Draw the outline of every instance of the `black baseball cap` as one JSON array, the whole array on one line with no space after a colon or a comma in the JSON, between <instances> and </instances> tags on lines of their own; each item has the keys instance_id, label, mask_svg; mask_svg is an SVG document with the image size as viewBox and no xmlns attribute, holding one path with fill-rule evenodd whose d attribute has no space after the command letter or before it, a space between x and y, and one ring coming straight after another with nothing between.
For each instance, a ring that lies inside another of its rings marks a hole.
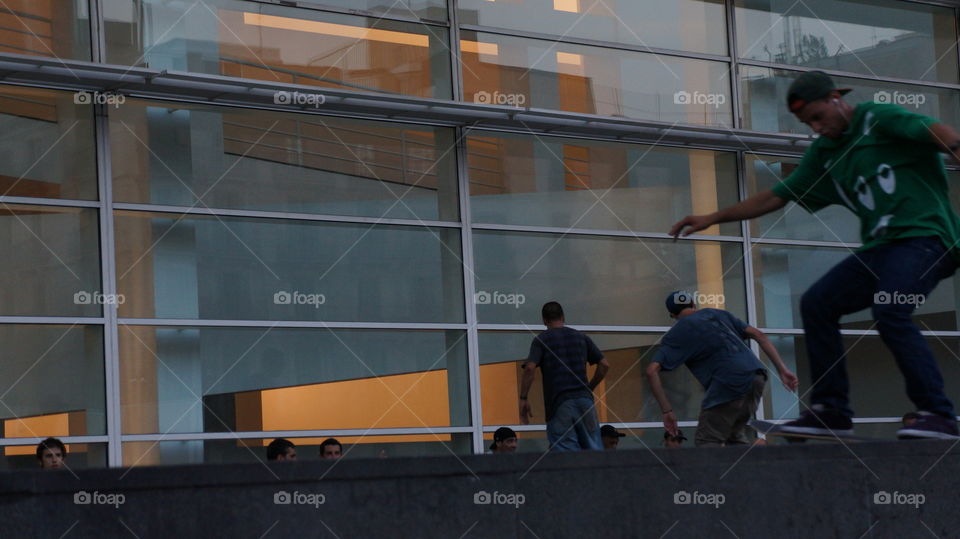
<instances>
[{"instance_id":1,"label":"black baseball cap","mask_svg":"<svg viewBox=\"0 0 960 539\"><path fill-rule=\"evenodd\" d=\"M493 442L490 447L492 451L495 447L497 442L500 442L510 438L517 438L515 431L508 427L500 427L494 432Z\"/></svg>"},{"instance_id":2,"label":"black baseball cap","mask_svg":"<svg viewBox=\"0 0 960 539\"><path fill-rule=\"evenodd\" d=\"M787 105L789 110L795 114L799 113L807 103L826 97L831 92L835 90L839 91L842 95L847 93L852 90L849 88L837 88L830 76L822 71L810 71L802 74L796 78L790 86L787 95Z\"/></svg>"},{"instance_id":3,"label":"black baseball cap","mask_svg":"<svg viewBox=\"0 0 960 539\"><path fill-rule=\"evenodd\" d=\"M681 290L677 290L670 293L665 301L666 308L671 314L676 315L687 308L695 306L693 295L688 292Z\"/></svg>"},{"instance_id":4,"label":"black baseball cap","mask_svg":"<svg viewBox=\"0 0 960 539\"><path fill-rule=\"evenodd\" d=\"M614 438L615 437L624 437L627 435L624 433L620 433L616 428L611 425L603 425L600 430L601 436L604 437Z\"/></svg>"}]
</instances>

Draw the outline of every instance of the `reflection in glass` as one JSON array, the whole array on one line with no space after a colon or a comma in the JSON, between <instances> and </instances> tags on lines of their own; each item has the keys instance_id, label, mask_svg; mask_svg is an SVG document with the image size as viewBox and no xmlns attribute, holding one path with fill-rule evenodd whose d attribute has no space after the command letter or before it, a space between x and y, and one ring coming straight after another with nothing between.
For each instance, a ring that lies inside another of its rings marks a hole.
<instances>
[{"instance_id":1,"label":"reflection in glass","mask_svg":"<svg viewBox=\"0 0 960 539\"><path fill-rule=\"evenodd\" d=\"M709 303L702 306L725 308L741 318L746 317L741 244L697 241L680 241L588 236L490 232L474 230L476 289L478 293L477 313L480 323L510 323L541 327L541 306L548 301L559 301L564 307L568 323L572 325L641 325L668 326L671 322L663 301L672 290L682 289L698 292Z\"/></svg>"},{"instance_id":2,"label":"reflection in glass","mask_svg":"<svg viewBox=\"0 0 960 539\"><path fill-rule=\"evenodd\" d=\"M0 314L14 316L100 316L105 299L101 291L98 214L97 209L3 204L0 208L0 247L6 255L0 274Z\"/></svg>"},{"instance_id":3,"label":"reflection in glass","mask_svg":"<svg viewBox=\"0 0 960 539\"><path fill-rule=\"evenodd\" d=\"M0 328L0 343L4 350L3 366L0 371L0 438L98 435L106 433L103 332L102 326L26 325L2 324Z\"/></svg>"},{"instance_id":4,"label":"reflection in glass","mask_svg":"<svg viewBox=\"0 0 960 539\"><path fill-rule=\"evenodd\" d=\"M949 8L889 0L810 0L798 2L772 2L768 0L736 0L736 18L739 55L744 58L777 63L860 73L874 77L882 76L953 83L957 83L956 32L953 10Z\"/></svg>"},{"instance_id":5,"label":"reflection in glass","mask_svg":"<svg viewBox=\"0 0 960 539\"><path fill-rule=\"evenodd\" d=\"M702 60L670 57L660 55L464 31L461 43L465 99L476 103L552 109L572 112L690 124L731 125L730 83L727 64Z\"/></svg>"},{"instance_id":6,"label":"reflection in glass","mask_svg":"<svg viewBox=\"0 0 960 539\"><path fill-rule=\"evenodd\" d=\"M609 372L594 393L600 423L612 423L662 421L659 405L649 390L645 370L656 353L661 334L607 333L587 333L602 351L610 366ZM544 326L524 332L501 332L483 331L479 333L480 374L483 421L485 425L519 424L519 393L522 362L527 358L531 341ZM699 383L685 367L662 376L662 381L679 420L697 420L704 391ZM545 423L542 384L542 375L539 371L528 396L534 413L530 423L541 424ZM587 367L588 379L593 376L593 367Z\"/></svg>"},{"instance_id":7,"label":"reflection in glass","mask_svg":"<svg viewBox=\"0 0 960 539\"><path fill-rule=\"evenodd\" d=\"M727 54L724 3L720 0L677 0L666 2L642 0L554 0L550 3L536 0L516 0L492 2L488 0L459 0L459 23L486 26L555 35L561 32L565 36L658 48L682 50L723 55Z\"/></svg>"},{"instance_id":8,"label":"reflection in glass","mask_svg":"<svg viewBox=\"0 0 960 539\"><path fill-rule=\"evenodd\" d=\"M744 128L760 131L781 132L809 135L813 133L809 127L801 123L786 107L786 97L789 86L800 73L749 66L741 66L741 100L743 104ZM840 77L832 77L837 86L843 88L853 88L852 92L846 95L845 100L854 105L861 102L873 101L902 104L910 111L929 116L953 125L960 123L960 94L950 89L914 86Z\"/></svg>"},{"instance_id":9,"label":"reflection in glass","mask_svg":"<svg viewBox=\"0 0 960 539\"><path fill-rule=\"evenodd\" d=\"M465 333L461 330L433 331L260 328L156 328L140 326L120 327L121 379L124 433L268 431L340 429L445 427L469 425L469 405Z\"/></svg>"},{"instance_id":10,"label":"reflection in glass","mask_svg":"<svg viewBox=\"0 0 960 539\"><path fill-rule=\"evenodd\" d=\"M266 448L273 438L261 439L194 440L149 442L127 442L123 444L123 466L135 466L232 463L266 463ZM365 436L336 436L343 446L343 459L354 460L359 459L467 455L471 453L471 433L454 433L450 434L373 435ZM296 445L297 460L318 460L319 446L326 437L320 438L286 438Z\"/></svg>"},{"instance_id":11,"label":"reflection in glass","mask_svg":"<svg viewBox=\"0 0 960 539\"><path fill-rule=\"evenodd\" d=\"M315 4L320 7L328 6L366 11L380 16L413 17L431 20L445 21L448 17L446 0L302 0L298 3L305 5Z\"/></svg>"},{"instance_id":12,"label":"reflection in glass","mask_svg":"<svg viewBox=\"0 0 960 539\"><path fill-rule=\"evenodd\" d=\"M466 139L471 195L471 211L474 222L503 224L666 232L675 221L687 215L709 213L738 202L735 157L733 153L678 149L549 137L492 133L474 131ZM740 235L739 223L726 223L700 232L706 234Z\"/></svg>"},{"instance_id":13,"label":"reflection in glass","mask_svg":"<svg viewBox=\"0 0 960 539\"><path fill-rule=\"evenodd\" d=\"M753 258L758 321L760 327L781 328L802 328L800 301L803 293L833 267L854 251L849 249L835 248L754 245ZM959 277L955 274L952 278L941 281L914 314L914 322L923 330L936 330L957 331L958 281ZM875 329L871 311L865 309L841 318L841 327L845 329Z\"/></svg>"},{"instance_id":14,"label":"reflection in glass","mask_svg":"<svg viewBox=\"0 0 960 539\"><path fill-rule=\"evenodd\" d=\"M87 3L70 0L5 0L0 8L0 52L64 59L91 61L90 20Z\"/></svg>"},{"instance_id":15,"label":"reflection in glass","mask_svg":"<svg viewBox=\"0 0 960 539\"><path fill-rule=\"evenodd\" d=\"M793 203L789 203L786 207L758 218L749 220L753 238L777 238L803 240L856 243L860 242L859 222L857 216L844 207L837 205L827 207L812 215L803 208ZM782 157L747 154L745 158L745 177L749 196L771 188L790 175L800 162L799 158Z\"/></svg>"},{"instance_id":16,"label":"reflection in glass","mask_svg":"<svg viewBox=\"0 0 960 539\"><path fill-rule=\"evenodd\" d=\"M214 0L194 3L168 2L164 0L136 0L131 8L106 12L107 62L116 64L240 77L275 82L441 98L451 98L450 62L445 28L428 28L419 24L335 14L250 1Z\"/></svg>"},{"instance_id":17,"label":"reflection in glass","mask_svg":"<svg viewBox=\"0 0 960 539\"><path fill-rule=\"evenodd\" d=\"M858 417L897 417L917 409L906 396L903 378L892 355L879 336L844 336L843 341L844 348L847 352L846 366L850 381L850 400L852 409ZM789 419L797 417L802 408L797 403L797 395L808 394L811 382L804 336L771 336L771 340L785 361L800 377L800 386L797 394L790 393L775 379L771 377L770 387L772 392L764 397L766 416L778 419ZM955 404L960 402L960 339L945 337L927 337L927 341L936 357L945 381L946 394ZM854 425L858 435L869 436L866 432L860 432L860 425Z\"/></svg>"},{"instance_id":18,"label":"reflection in glass","mask_svg":"<svg viewBox=\"0 0 960 539\"><path fill-rule=\"evenodd\" d=\"M117 287L126 299L119 307L120 317L211 319L412 322L462 322L464 317L460 229L454 229L208 216L190 216L156 213L120 211L114 213L117 233Z\"/></svg>"},{"instance_id":19,"label":"reflection in glass","mask_svg":"<svg viewBox=\"0 0 960 539\"><path fill-rule=\"evenodd\" d=\"M457 220L456 168L453 131L448 129L217 107L204 107L129 100L124 106L110 113L111 153L113 157L114 195L116 201L138 203L431 220Z\"/></svg>"},{"instance_id":20,"label":"reflection in glass","mask_svg":"<svg viewBox=\"0 0 960 539\"><path fill-rule=\"evenodd\" d=\"M88 103L76 103L74 93L9 86L0 86L0 195L9 196L93 200L97 199L97 185L93 128L93 106Z\"/></svg>"},{"instance_id":21,"label":"reflection in glass","mask_svg":"<svg viewBox=\"0 0 960 539\"><path fill-rule=\"evenodd\" d=\"M76 470L88 468L107 468L107 443L72 443L66 442L67 456L66 463L70 470ZM0 471L35 470L39 468L36 452L37 444L5 446L1 449L5 458L0 458Z\"/></svg>"}]
</instances>

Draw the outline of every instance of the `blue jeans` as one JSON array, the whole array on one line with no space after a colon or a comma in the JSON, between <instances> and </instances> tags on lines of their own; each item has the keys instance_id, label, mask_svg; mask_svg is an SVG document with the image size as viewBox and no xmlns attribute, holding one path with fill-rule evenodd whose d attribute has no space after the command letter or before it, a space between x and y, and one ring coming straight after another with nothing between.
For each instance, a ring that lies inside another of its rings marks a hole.
<instances>
[{"instance_id":1,"label":"blue jeans","mask_svg":"<svg viewBox=\"0 0 960 539\"><path fill-rule=\"evenodd\" d=\"M930 348L911 318L919 296L926 297L943 278L951 277L958 267L938 237L929 236L902 240L853 254L842 261L821 278L801 297L801 312L807 344L812 384L811 403L826 405L849 417L853 416L848 397L849 385L839 323L840 317L870 307L882 340L892 353L905 379L907 395L918 409L954 418L953 404L945 395L943 378Z\"/></svg>"},{"instance_id":2,"label":"blue jeans","mask_svg":"<svg viewBox=\"0 0 960 539\"><path fill-rule=\"evenodd\" d=\"M592 397L577 397L565 400L557 407L547 425L547 433L550 446L552 451L603 450L597 415Z\"/></svg>"}]
</instances>

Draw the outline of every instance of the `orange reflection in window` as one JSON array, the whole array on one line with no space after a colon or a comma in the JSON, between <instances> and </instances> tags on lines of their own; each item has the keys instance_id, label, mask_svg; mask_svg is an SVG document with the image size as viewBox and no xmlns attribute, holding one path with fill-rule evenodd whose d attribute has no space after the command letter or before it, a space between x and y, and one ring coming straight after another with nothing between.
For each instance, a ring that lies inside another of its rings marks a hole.
<instances>
[{"instance_id":1,"label":"orange reflection in window","mask_svg":"<svg viewBox=\"0 0 960 539\"><path fill-rule=\"evenodd\" d=\"M82 435L87 434L86 423L86 411L70 412L4 420L4 438L45 437L49 436L60 437ZM35 446L9 446L4 448L4 455L31 455L35 453Z\"/></svg>"}]
</instances>

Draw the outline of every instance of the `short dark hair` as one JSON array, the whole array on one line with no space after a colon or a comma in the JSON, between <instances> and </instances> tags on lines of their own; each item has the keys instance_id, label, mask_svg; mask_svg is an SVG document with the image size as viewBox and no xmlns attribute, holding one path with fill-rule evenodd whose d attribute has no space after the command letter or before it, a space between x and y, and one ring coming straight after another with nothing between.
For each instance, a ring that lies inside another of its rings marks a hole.
<instances>
[{"instance_id":1,"label":"short dark hair","mask_svg":"<svg viewBox=\"0 0 960 539\"><path fill-rule=\"evenodd\" d=\"M562 306L557 301L551 301L543 305L541 312L543 320L547 322L551 322L564 319L564 314Z\"/></svg>"},{"instance_id":2,"label":"short dark hair","mask_svg":"<svg viewBox=\"0 0 960 539\"><path fill-rule=\"evenodd\" d=\"M57 438L53 437L49 437L42 441L37 445L36 452L36 456L37 460L42 462L43 452L46 450L52 450L55 448L59 448L61 452L62 457L66 458L67 451L63 442Z\"/></svg>"},{"instance_id":3,"label":"short dark hair","mask_svg":"<svg viewBox=\"0 0 960 539\"><path fill-rule=\"evenodd\" d=\"M319 450L320 455L323 455L327 446L331 446L335 445L340 447L342 453L342 445L337 439L333 438L328 438L321 443Z\"/></svg>"},{"instance_id":4,"label":"short dark hair","mask_svg":"<svg viewBox=\"0 0 960 539\"><path fill-rule=\"evenodd\" d=\"M281 456L285 456L289 449L295 448L295 444L284 438L276 438L267 446L267 459L271 461L276 460Z\"/></svg>"}]
</instances>

